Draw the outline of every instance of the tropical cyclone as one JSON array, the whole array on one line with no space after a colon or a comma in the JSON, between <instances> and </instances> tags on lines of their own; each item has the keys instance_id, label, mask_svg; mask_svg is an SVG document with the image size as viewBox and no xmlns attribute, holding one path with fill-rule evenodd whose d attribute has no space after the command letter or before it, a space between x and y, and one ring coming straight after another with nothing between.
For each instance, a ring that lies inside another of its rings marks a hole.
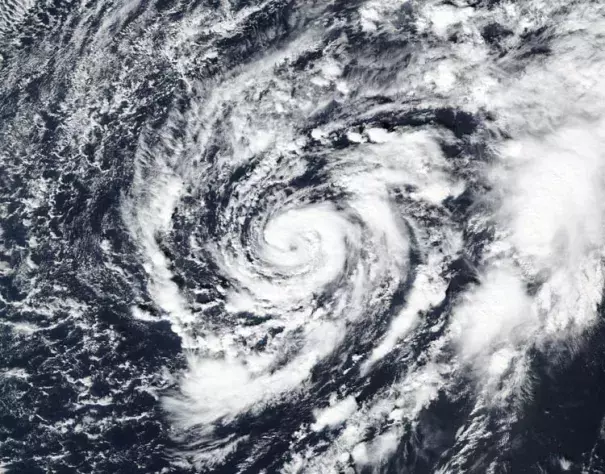
<instances>
[{"instance_id":1,"label":"tropical cyclone","mask_svg":"<svg viewBox=\"0 0 605 474\"><path fill-rule=\"evenodd\" d=\"M605 58L605 7L591 1L367 2L91 3L53 7L37 3L0 7L2 106L2 250L0 290L6 347L3 397L30 396L18 405L23 417L43 420L21 431L6 424L0 452L7 469L65 469L69 472L255 472L312 473L341 472L601 472L603 403L595 398L605 373L590 363L602 355L600 305L603 296L605 92L601 79ZM43 407L47 386L64 388L66 403L51 416ZM22 359L41 340L41 368ZM38 452L26 440L53 439L49 449ZM71 453L85 444L86 455Z\"/></svg>"}]
</instances>

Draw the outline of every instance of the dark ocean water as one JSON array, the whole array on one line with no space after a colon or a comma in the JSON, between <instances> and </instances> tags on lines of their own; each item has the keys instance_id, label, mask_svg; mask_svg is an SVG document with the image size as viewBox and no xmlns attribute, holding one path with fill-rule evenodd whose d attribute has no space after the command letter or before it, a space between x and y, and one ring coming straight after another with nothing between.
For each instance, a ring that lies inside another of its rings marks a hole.
<instances>
[{"instance_id":1,"label":"dark ocean water","mask_svg":"<svg viewBox=\"0 0 605 474\"><path fill-rule=\"evenodd\" d=\"M605 9L599 2L483 1L128 1L0 0L0 473L512 473L605 472L605 330L602 317L605 244Z\"/></svg>"}]
</instances>

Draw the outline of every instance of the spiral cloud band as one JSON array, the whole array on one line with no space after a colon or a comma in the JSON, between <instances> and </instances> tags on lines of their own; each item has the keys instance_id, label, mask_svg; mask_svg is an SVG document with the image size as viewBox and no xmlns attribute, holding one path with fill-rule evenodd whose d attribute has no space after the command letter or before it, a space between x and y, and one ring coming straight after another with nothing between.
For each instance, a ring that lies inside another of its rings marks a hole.
<instances>
[{"instance_id":1,"label":"spiral cloud band","mask_svg":"<svg viewBox=\"0 0 605 474\"><path fill-rule=\"evenodd\" d=\"M593 1L402 1L306 2L271 0L260 2L116 2L94 11L83 5L70 24L70 38L59 36L42 44L66 43L50 88L40 92L59 119L25 110L9 123L45 123L60 120L52 145L38 145L43 152L58 157L77 155L87 171L72 179L53 171L38 179L20 208L26 226L48 200L57 208L47 252L64 256L72 272L24 258L15 277L24 295L20 301L1 296L11 311L45 313L39 329L23 329L16 315L7 320L19 348L22 332L43 334L60 320L79 328L89 368L104 359L108 343L117 355L106 389L72 378L74 407L96 406L88 416L76 411L56 422L79 433L96 424L96 437L125 420L160 420L149 457L127 451L142 472L312 473L604 472L605 446L600 433L605 407L588 416L568 400L597 388L595 369L590 351L600 346L605 246L605 6ZM8 45L17 26L38 6L32 1L11 16L0 15L0 39ZM155 412L106 412L101 408L136 395L146 394ZM13 156L34 156L34 146L7 124L1 130ZM82 193L86 218L70 217L77 205L58 211L65 185ZM17 56L8 52L0 66L6 92L17 88ZM130 472L114 457L104 455L95 472ZM15 248L34 250L42 237L34 231ZM60 282L37 288L38 274ZM18 67L34 70L42 56ZM120 390L135 378L127 398ZM83 238L75 225L91 226Z\"/></svg>"},{"instance_id":2,"label":"spiral cloud band","mask_svg":"<svg viewBox=\"0 0 605 474\"><path fill-rule=\"evenodd\" d=\"M463 390L473 406L440 469L446 473L465 468L471 452L489 439L496 445L509 437L532 383L531 353L535 350L549 352L573 342L594 322L602 288L602 116L603 90L595 81L601 68L598 6L578 8L575 13L548 12L560 23L548 57L513 59L524 47L515 36L508 39L509 56L497 56L477 33L495 18L513 24L522 13L531 22L545 21L538 5L502 5L491 11L427 3L408 14L418 36L405 38L393 23L398 6L365 4L357 10L361 20L340 19L322 32L318 24L324 13L310 9L309 25L283 45L229 74L221 84L192 83L192 111L171 119L182 138L169 135L152 163L140 160L138 166L153 179L143 182L145 199L134 195L132 219L157 232L166 227L148 208L164 195L177 195L169 210L157 213L197 224L179 236L186 260L212 268L217 281L198 289L194 274L180 268L191 287L178 312L165 308L193 351L179 391L166 399L165 406L190 443L189 459L202 468L215 468L244 452L239 469L257 469L278 443L289 453L289 461L267 468L288 472L338 472L348 468L384 470L423 429L418 417L443 397L459 398ZM360 27L359 35L381 34L404 43L380 53L349 45L346 38ZM161 265L149 273L158 294L167 291L169 271ZM203 295L209 302L190 307L193 294ZM447 35L459 35L455 47L445 46ZM146 242L151 260L158 243ZM317 51L318 58L307 64L308 50ZM499 455L493 452L489 470L498 465ZM509 412L504 419L490 413ZM324 441L316 433L329 430Z\"/></svg>"},{"instance_id":3,"label":"spiral cloud band","mask_svg":"<svg viewBox=\"0 0 605 474\"><path fill-rule=\"evenodd\" d=\"M602 117L603 90L595 81L601 66L596 12L551 13L569 33L550 39L551 56L521 60L495 55L477 33L495 17L513 24L522 12L535 22L541 21L538 7L499 6L495 12L427 3L408 15L420 38L405 38L393 24L398 6L365 4L359 8L360 21L342 18L321 30L325 6L309 10L308 26L279 47L230 72L220 84L192 82L190 111L174 113L171 133L136 162L143 179L134 188L126 218L144 230L134 231L152 263L149 273L156 296L192 352L178 392L165 399L165 406L190 447L184 456L201 469L212 469L240 458L239 469L258 469L277 444L289 454L283 463L267 465L268 472L337 472L351 468L383 471L414 444L424 411L444 397L456 400L461 389L474 407L455 435L448 457L441 460L443 473L465 469L473 450L489 440L496 445L509 437L532 383L531 351L554 351L562 338L571 344L593 323L602 290ZM404 43L380 53L349 45L347 39L359 27L361 35L381 34ZM188 264L175 271L186 283L186 293L174 286L172 264L159 255L158 231ZM216 35L230 34L231 20L211 26ZM215 277L200 287L198 266ZM447 34L460 36L455 47L445 46ZM489 464L491 470L501 462L495 451ZM307 64L308 51L317 51L318 58ZM190 305L197 294L204 303Z\"/></svg>"}]
</instances>

